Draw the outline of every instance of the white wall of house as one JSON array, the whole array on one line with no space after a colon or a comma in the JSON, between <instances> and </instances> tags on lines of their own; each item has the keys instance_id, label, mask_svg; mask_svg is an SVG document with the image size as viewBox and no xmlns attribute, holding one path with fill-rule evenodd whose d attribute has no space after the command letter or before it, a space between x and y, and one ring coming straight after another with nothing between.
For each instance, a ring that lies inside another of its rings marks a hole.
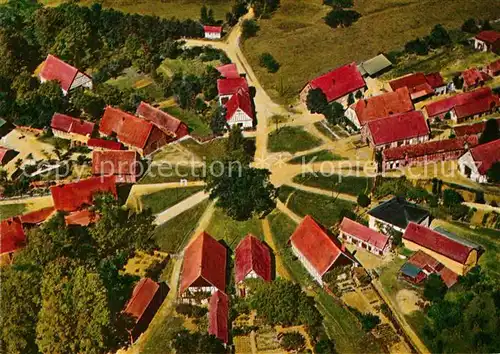
<instances>
[{"instance_id":1,"label":"white wall of house","mask_svg":"<svg viewBox=\"0 0 500 354\"><path fill-rule=\"evenodd\" d=\"M360 125L358 117L355 111L351 105L345 112L345 117L350 121L359 129L361 129L361 125Z\"/></svg>"},{"instance_id":2,"label":"white wall of house","mask_svg":"<svg viewBox=\"0 0 500 354\"><path fill-rule=\"evenodd\" d=\"M466 177L476 182L481 183L487 183L487 177L479 173L478 168L475 161L472 156L472 155L469 151L462 156L458 161L460 173Z\"/></svg>"},{"instance_id":3,"label":"white wall of house","mask_svg":"<svg viewBox=\"0 0 500 354\"><path fill-rule=\"evenodd\" d=\"M385 234L388 234L388 230L391 228L402 233L404 233L405 229L401 228L369 215L369 227L374 230Z\"/></svg>"},{"instance_id":4,"label":"white wall of house","mask_svg":"<svg viewBox=\"0 0 500 354\"><path fill-rule=\"evenodd\" d=\"M488 50L488 45L487 43L480 40L476 38L474 38L474 49L478 50L479 51L487 52Z\"/></svg>"},{"instance_id":5,"label":"white wall of house","mask_svg":"<svg viewBox=\"0 0 500 354\"><path fill-rule=\"evenodd\" d=\"M242 128L252 128L253 126L253 119L247 114L242 110L238 108L231 118L231 119L227 121L227 125L228 124L230 128L235 125L239 125Z\"/></svg>"},{"instance_id":6,"label":"white wall of house","mask_svg":"<svg viewBox=\"0 0 500 354\"><path fill-rule=\"evenodd\" d=\"M221 33L219 32L205 32L204 35L205 38L208 39L213 39L211 40L220 39L221 37Z\"/></svg>"},{"instance_id":7,"label":"white wall of house","mask_svg":"<svg viewBox=\"0 0 500 354\"><path fill-rule=\"evenodd\" d=\"M292 241L291 245L292 251L294 254L300 261L306 269L311 276L317 281L320 286L323 286L322 276L320 275L307 259L307 258L302 255L302 254L295 246Z\"/></svg>"},{"instance_id":8,"label":"white wall of house","mask_svg":"<svg viewBox=\"0 0 500 354\"><path fill-rule=\"evenodd\" d=\"M79 72L78 72L74 80L71 85L70 90L80 87L91 89L93 88L93 84L91 78L83 73Z\"/></svg>"},{"instance_id":9,"label":"white wall of house","mask_svg":"<svg viewBox=\"0 0 500 354\"><path fill-rule=\"evenodd\" d=\"M85 143L89 140L89 136L71 133L55 129L52 128L53 135L59 138L76 141L82 142L86 142Z\"/></svg>"},{"instance_id":10,"label":"white wall of house","mask_svg":"<svg viewBox=\"0 0 500 354\"><path fill-rule=\"evenodd\" d=\"M391 148L408 145L412 145L419 144L425 142L429 140L429 135L425 135L423 136L407 139L400 141L395 141L387 144L379 145L374 146L375 149L379 151L383 150L387 148ZM374 141L373 140L370 133L369 139L370 137L370 142ZM372 145L373 147L373 142Z\"/></svg>"},{"instance_id":11,"label":"white wall of house","mask_svg":"<svg viewBox=\"0 0 500 354\"><path fill-rule=\"evenodd\" d=\"M447 85L443 85L445 86L441 86L434 89L436 95L440 95L448 93L447 92Z\"/></svg>"}]
</instances>

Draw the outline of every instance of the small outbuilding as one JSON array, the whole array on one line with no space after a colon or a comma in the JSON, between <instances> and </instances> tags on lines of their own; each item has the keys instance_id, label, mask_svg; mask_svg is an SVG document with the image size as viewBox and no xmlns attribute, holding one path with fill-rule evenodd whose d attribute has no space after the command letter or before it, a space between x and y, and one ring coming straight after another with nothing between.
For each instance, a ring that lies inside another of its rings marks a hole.
<instances>
[{"instance_id":1,"label":"small outbuilding","mask_svg":"<svg viewBox=\"0 0 500 354\"><path fill-rule=\"evenodd\" d=\"M221 39L222 35L222 27L220 26L203 26L204 32L204 38L207 39L214 40Z\"/></svg>"},{"instance_id":2,"label":"small outbuilding","mask_svg":"<svg viewBox=\"0 0 500 354\"><path fill-rule=\"evenodd\" d=\"M208 328L208 333L215 336L220 340L226 345L229 341L229 297L224 293L220 291L216 291L211 297L209 303L209 311L208 315L209 319Z\"/></svg>"},{"instance_id":3,"label":"small outbuilding","mask_svg":"<svg viewBox=\"0 0 500 354\"><path fill-rule=\"evenodd\" d=\"M391 62L384 54L380 54L376 56L359 64L358 69L363 76L375 77L389 70L392 66Z\"/></svg>"},{"instance_id":4,"label":"small outbuilding","mask_svg":"<svg viewBox=\"0 0 500 354\"><path fill-rule=\"evenodd\" d=\"M242 285L245 279L254 278L259 278L267 282L272 281L272 274L271 253L269 248L260 240L253 235L249 234L238 244L235 250L235 280L240 292L240 296L245 296L245 289Z\"/></svg>"}]
</instances>

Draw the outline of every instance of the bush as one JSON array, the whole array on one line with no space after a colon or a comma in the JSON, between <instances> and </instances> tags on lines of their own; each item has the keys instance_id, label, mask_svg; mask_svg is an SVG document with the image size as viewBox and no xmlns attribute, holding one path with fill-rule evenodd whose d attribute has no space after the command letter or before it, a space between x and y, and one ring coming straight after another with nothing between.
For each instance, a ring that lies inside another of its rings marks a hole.
<instances>
[{"instance_id":1,"label":"bush","mask_svg":"<svg viewBox=\"0 0 500 354\"><path fill-rule=\"evenodd\" d=\"M284 333L281 339L280 343L281 347L287 351L298 351L304 347L305 345L305 338L298 332L287 332L289 333Z\"/></svg>"},{"instance_id":2,"label":"bush","mask_svg":"<svg viewBox=\"0 0 500 354\"><path fill-rule=\"evenodd\" d=\"M255 36L260 28L256 21L248 19L243 21L242 26L242 37L245 39Z\"/></svg>"},{"instance_id":3,"label":"bush","mask_svg":"<svg viewBox=\"0 0 500 354\"><path fill-rule=\"evenodd\" d=\"M440 276L436 274L430 274L425 284L424 292L424 296L428 301L434 302L442 300L446 294L447 288Z\"/></svg>"},{"instance_id":4,"label":"bush","mask_svg":"<svg viewBox=\"0 0 500 354\"><path fill-rule=\"evenodd\" d=\"M443 194L443 205L446 207L451 207L462 203L464 200L461 194L456 191L452 189L446 189Z\"/></svg>"},{"instance_id":5,"label":"bush","mask_svg":"<svg viewBox=\"0 0 500 354\"><path fill-rule=\"evenodd\" d=\"M276 73L279 69L280 65L276 60L270 53L267 52L260 55L260 66L267 68L268 72L272 73Z\"/></svg>"},{"instance_id":6,"label":"bush","mask_svg":"<svg viewBox=\"0 0 500 354\"><path fill-rule=\"evenodd\" d=\"M363 207L367 207L370 205L371 201L371 200L366 194L362 193L358 195L357 202L359 206Z\"/></svg>"},{"instance_id":7,"label":"bush","mask_svg":"<svg viewBox=\"0 0 500 354\"><path fill-rule=\"evenodd\" d=\"M335 353L335 346L333 342L328 338L327 337L319 340L314 347L314 352L317 354L330 354Z\"/></svg>"},{"instance_id":8,"label":"bush","mask_svg":"<svg viewBox=\"0 0 500 354\"><path fill-rule=\"evenodd\" d=\"M479 32L479 28L476 23L475 19L471 18L469 18L463 23L461 27L462 31L469 33L474 33L472 34Z\"/></svg>"},{"instance_id":9,"label":"bush","mask_svg":"<svg viewBox=\"0 0 500 354\"><path fill-rule=\"evenodd\" d=\"M325 19L326 24L333 28L342 27L348 27L358 20L361 16L358 12L351 10L335 9L330 11L324 19Z\"/></svg>"},{"instance_id":10,"label":"bush","mask_svg":"<svg viewBox=\"0 0 500 354\"><path fill-rule=\"evenodd\" d=\"M407 53L411 53L419 55L427 55L428 53L428 44L425 40L418 38L417 39L410 41L405 44L405 50Z\"/></svg>"},{"instance_id":11,"label":"bush","mask_svg":"<svg viewBox=\"0 0 500 354\"><path fill-rule=\"evenodd\" d=\"M202 307L194 305L181 303L176 306L176 312L180 314L184 315L188 317L200 318L206 315L208 311L207 308Z\"/></svg>"}]
</instances>

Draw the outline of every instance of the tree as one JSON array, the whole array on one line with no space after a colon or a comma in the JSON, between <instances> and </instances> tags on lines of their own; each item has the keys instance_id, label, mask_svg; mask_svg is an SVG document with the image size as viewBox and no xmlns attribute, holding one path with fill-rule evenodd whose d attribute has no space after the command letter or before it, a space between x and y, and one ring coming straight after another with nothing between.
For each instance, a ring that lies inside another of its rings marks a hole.
<instances>
[{"instance_id":1,"label":"tree","mask_svg":"<svg viewBox=\"0 0 500 354\"><path fill-rule=\"evenodd\" d=\"M314 349L314 353L319 354L332 354L336 353L335 346L335 345L329 338L325 336L326 338L321 339L315 344Z\"/></svg>"},{"instance_id":2,"label":"tree","mask_svg":"<svg viewBox=\"0 0 500 354\"><path fill-rule=\"evenodd\" d=\"M359 99L363 98L363 92L360 90L358 90L355 95L355 98L359 100Z\"/></svg>"},{"instance_id":3,"label":"tree","mask_svg":"<svg viewBox=\"0 0 500 354\"><path fill-rule=\"evenodd\" d=\"M261 215L271 212L275 207L275 200L277 196L277 190L269 181L270 172L265 169L260 169L243 166L239 163L227 162L217 167L212 163L210 167L211 170L206 179L206 190L210 192L210 199L216 199L216 205L224 210L228 216L236 220L246 220L257 214Z\"/></svg>"},{"instance_id":4,"label":"tree","mask_svg":"<svg viewBox=\"0 0 500 354\"><path fill-rule=\"evenodd\" d=\"M493 30L493 28L488 20L485 20L482 25L481 28L482 32L483 31Z\"/></svg>"},{"instance_id":5,"label":"tree","mask_svg":"<svg viewBox=\"0 0 500 354\"><path fill-rule=\"evenodd\" d=\"M323 91L319 88L315 88L317 89L310 89L308 92L306 100L306 105L308 109L311 113L323 113L326 109L328 106L328 102L326 96Z\"/></svg>"},{"instance_id":6,"label":"tree","mask_svg":"<svg viewBox=\"0 0 500 354\"><path fill-rule=\"evenodd\" d=\"M500 162L495 162L490 168L487 172L487 176L488 180L489 181L493 183L500 183Z\"/></svg>"},{"instance_id":7,"label":"tree","mask_svg":"<svg viewBox=\"0 0 500 354\"><path fill-rule=\"evenodd\" d=\"M452 78L453 83L454 87L459 90L463 88L464 81L461 75L457 75Z\"/></svg>"},{"instance_id":8,"label":"tree","mask_svg":"<svg viewBox=\"0 0 500 354\"><path fill-rule=\"evenodd\" d=\"M367 207L370 205L371 201L371 199L366 194L362 193L360 193L357 198L357 202L359 206L363 207Z\"/></svg>"},{"instance_id":9,"label":"tree","mask_svg":"<svg viewBox=\"0 0 500 354\"><path fill-rule=\"evenodd\" d=\"M253 0L251 3L256 17L258 18L263 17L268 17L275 11L276 11L280 4L280 0Z\"/></svg>"},{"instance_id":10,"label":"tree","mask_svg":"<svg viewBox=\"0 0 500 354\"><path fill-rule=\"evenodd\" d=\"M276 73L279 69L280 65L276 60L270 53L267 52L260 55L260 66L267 68L268 72L272 73Z\"/></svg>"},{"instance_id":11,"label":"tree","mask_svg":"<svg viewBox=\"0 0 500 354\"><path fill-rule=\"evenodd\" d=\"M405 44L405 51L408 53L413 53L419 55L427 55L428 53L428 45L426 41L421 39L422 38L417 38L417 39L410 41Z\"/></svg>"},{"instance_id":12,"label":"tree","mask_svg":"<svg viewBox=\"0 0 500 354\"><path fill-rule=\"evenodd\" d=\"M436 302L442 300L446 294L447 288L442 279L440 275L436 274L430 274L427 279L425 284L424 293L424 297L428 300L432 302Z\"/></svg>"},{"instance_id":13,"label":"tree","mask_svg":"<svg viewBox=\"0 0 500 354\"><path fill-rule=\"evenodd\" d=\"M434 48L438 48L443 46L448 45L451 43L451 39L448 32L447 31L442 25L438 24L432 30L429 37L429 43L430 47Z\"/></svg>"},{"instance_id":14,"label":"tree","mask_svg":"<svg viewBox=\"0 0 500 354\"><path fill-rule=\"evenodd\" d=\"M78 111L78 116L85 114L89 116L94 120L98 120L102 115L105 107L105 103L103 99L90 91L86 90L82 88L78 88L73 90L71 94L71 103L74 108Z\"/></svg>"},{"instance_id":15,"label":"tree","mask_svg":"<svg viewBox=\"0 0 500 354\"><path fill-rule=\"evenodd\" d=\"M461 194L458 192L452 189L445 189L443 193L443 205L447 207L451 207L462 203L464 200Z\"/></svg>"},{"instance_id":16,"label":"tree","mask_svg":"<svg viewBox=\"0 0 500 354\"><path fill-rule=\"evenodd\" d=\"M233 125L229 132L229 136L226 142L226 158L230 161L238 161L247 166L251 162L253 154L249 153L248 149L246 148L248 140L244 139L241 129L237 125Z\"/></svg>"},{"instance_id":17,"label":"tree","mask_svg":"<svg viewBox=\"0 0 500 354\"><path fill-rule=\"evenodd\" d=\"M255 20L247 19L243 21L242 26L242 30L241 34L244 39L246 39L252 37L256 35L260 27L259 26Z\"/></svg>"},{"instance_id":18,"label":"tree","mask_svg":"<svg viewBox=\"0 0 500 354\"><path fill-rule=\"evenodd\" d=\"M215 336L204 333L197 332L191 333L189 330L183 329L174 334L172 342L172 347L175 349L176 353L182 354L199 353L212 353L217 354L224 353L225 349L223 343L218 339Z\"/></svg>"},{"instance_id":19,"label":"tree","mask_svg":"<svg viewBox=\"0 0 500 354\"><path fill-rule=\"evenodd\" d=\"M500 138L500 132L497 120L492 118L493 119L490 119L486 122L485 127L479 139L479 144L483 144L496 140Z\"/></svg>"},{"instance_id":20,"label":"tree","mask_svg":"<svg viewBox=\"0 0 500 354\"><path fill-rule=\"evenodd\" d=\"M334 9L328 13L324 19L325 19L326 24L333 28L342 27L348 27L358 20L361 16L358 12L352 10Z\"/></svg>"},{"instance_id":21,"label":"tree","mask_svg":"<svg viewBox=\"0 0 500 354\"><path fill-rule=\"evenodd\" d=\"M348 106L352 105L355 101L353 93L350 93L348 97L348 103L347 101Z\"/></svg>"},{"instance_id":22,"label":"tree","mask_svg":"<svg viewBox=\"0 0 500 354\"><path fill-rule=\"evenodd\" d=\"M461 27L462 31L469 33L475 33L479 32L479 29L474 18L470 18L466 20Z\"/></svg>"},{"instance_id":23,"label":"tree","mask_svg":"<svg viewBox=\"0 0 500 354\"><path fill-rule=\"evenodd\" d=\"M218 106L212 111L211 116L210 127L212 131L215 135L219 135L221 134L227 129L226 110L223 106Z\"/></svg>"},{"instance_id":24,"label":"tree","mask_svg":"<svg viewBox=\"0 0 500 354\"><path fill-rule=\"evenodd\" d=\"M287 351L300 351L305 345L305 338L299 332L293 331L294 332L290 332L284 333L280 341L280 344L283 349Z\"/></svg>"},{"instance_id":25,"label":"tree","mask_svg":"<svg viewBox=\"0 0 500 354\"><path fill-rule=\"evenodd\" d=\"M204 5L203 5L200 10L200 22L204 25L212 25L216 24L216 22L214 18L213 10L211 8L209 9Z\"/></svg>"},{"instance_id":26,"label":"tree","mask_svg":"<svg viewBox=\"0 0 500 354\"><path fill-rule=\"evenodd\" d=\"M325 117L330 124L335 124L333 125L340 123L344 117L344 113L345 113L344 107L340 103L336 102L332 102L323 113Z\"/></svg>"}]
</instances>

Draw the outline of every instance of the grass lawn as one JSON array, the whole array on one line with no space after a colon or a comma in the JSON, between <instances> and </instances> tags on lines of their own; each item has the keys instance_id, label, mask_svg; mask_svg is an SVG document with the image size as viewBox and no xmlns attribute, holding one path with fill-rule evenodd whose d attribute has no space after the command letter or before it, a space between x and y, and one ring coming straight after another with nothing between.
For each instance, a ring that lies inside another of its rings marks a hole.
<instances>
[{"instance_id":1,"label":"grass lawn","mask_svg":"<svg viewBox=\"0 0 500 354\"><path fill-rule=\"evenodd\" d=\"M155 214L165 210L174 205L194 194L204 189L203 187L185 187L183 188L170 188L160 191L142 196L141 199L144 208L149 208Z\"/></svg>"},{"instance_id":2,"label":"grass lawn","mask_svg":"<svg viewBox=\"0 0 500 354\"><path fill-rule=\"evenodd\" d=\"M334 135L332 133L323 123L323 121L318 121L320 122L315 122L314 125L322 134L328 138L333 141L338 141L338 138Z\"/></svg>"},{"instance_id":3,"label":"grass lawn","mask_svg":"<svg viewBox=\"0 0 500 354\"><path fill-rule=\"evenodd\" d=\"M191 138L180 143L181 146L186 148L203 160L210 161L221 159L226 155L226 150L225 139L219 139L213 140L204 144L200 144Z\"/></svg>"},{"instance_id":4,"label":"grass lawn","mask_svg":"<svg viewBox=\"0 0 500 354\"><path fill-rule=\"evenodd\" d=\"M332 161L345 160L345 158L339 155L333 153L328 150L320 150L322 151L315 152L301 156L296 157L290 160L289 163L294 164L310 163L325 161Z\"/></svg>"},{"instance_id":5,"label":"grass lawn","mask_svg":"<svg viewBox=\"0 0 500 354\"><path fill-rule=\"evenodd\" d=\"M170 77L177 73L192 74L197 76L201 76L205 71L207 66L211 66L216 67L221 65L221 61L217 60L211 61L207 61L203 62L202 60L198 59L189 60L185 59L165 59L156 71Z\"/></svg>"},{"instance_id":6,"label":"grass lawn","mask_svg":"<svg viewBox=\"0 0 500 354\"><path fill-rule=\"evenodd\" d=\"M164 110L182 121L187 124L190 130L190 133L194 135L203 137L211 135L212 133L208 124L208 123L202 120L199 115L191 111L185 110L180 108L176 106L172 106L170 107L165 107Z\"/></svg>"},{"instance_id":7,"label":"grass lawn","mask_svg":"<svg viewBox=\"0 0 500 354\"><path fill-rule=\"evenodd\" d=\"M140 351L143 354L162 354L170 352L173 352L173 348L170 347L170 343L176 331L183 329L184 318L171 315L164 318L162 322L153 322L149 328L148 337Z\"/></svg>"},{"instance_id":8,"label":"grass lawn","mask_svg":"<svg viewBox=\"0 0 500 354\"><path fill-rule=\"evenodd\" d=\"M356 207L351 202L340 199L335 199L327 196L310 193L300 190L296 190L291 197L287 206L294 212L300 216L311 215L325 227L330 227L340 221L343 209L352 210Z\"/></svg>"},{"instance_id":9,"label":"grass lawn","mask_svg":"<svg viewBox=\"0 0 500 354\"><path fill-rule=\"evenodd\" d=\"M193 181L202 179L202 169L198 167L190 166L177 165L173 166L165 165L159 166L151 166L148 171L140 180L137 184L151 184L160 183L179 182L181 178L189 181Z\"/></svg>"},{"instance_id":10,"label":"grass lawn","mask_svg":"<svg viewBox=\"0 0 500 354\"><path fill-rule=\"evenodd\" d=\"M21 203L16 203L18 204L1 204L0 207L0 220L2 220L15 216L19 215L25 212L26 208L26 205Z\"/></svg>"},{"instance_id":11,"label":"grass lawn","mask_svg":"<svg viewBox=\"0 0 500 354\"><path fill-rule=\"evenodd\" d=\"M191 234L196 228L198 221L210 203L206 200L180 214L174 218L159 226L155 230L154 237L161 251L172 253L177 253L184 247L186 242L188 241Z\"/></svg>"},{"instance_id":12,"label":"grass lawn","mask_svg":"<svg viewBox=\"0 0 500 354\"><path fill-rule=\"evenodd\" d=\"M109 79L106 83L116 87L121 90L128 89L134 89L142 91L155 100L160 101L164 100L164 96L163 92L159 86L150 78L150 76L143 73L139 73L135 68L131 67L125 69L121 75L115 78Z\"/></svg>"},{"instance_id":13,"label":"grass lawn","mask_svg":"<svg viewBox=\"0 0 500 354\"><path fill-rule=\"evenodd\" d=\"M201 6L205 4L214 11L215 19L224 19L226 12L230 11L233 1L231 0L140 0L136 1L126 0L101 0L100 2L104 8L113 8L128 13L134 13L170 18L175 17L181 19L199 19ZM50 6L56 6L62 3L71 1L59 0L41 0L40 3ZM86 6L90 6L96 0L82 0L77 3Z\"/></svg>"},{"instance_id":14,"label":"grass lawn","mask_svg":"<svg viewBox=\"0 0 500 354\"><path fill-rule=\"evenodd\" d=\"M254 218L244 221L238 221L234 220L225 214L225 213L222 209L216 208L206 231L217 240L223 240L230 248L234 250L238 244L246 235L250 233L260 239L263 239L262 223L260 219Z\"/></svg>"},{"instance_id":15,"label":"grass lawn","mask_svg":"<svg viewBox=\"0 0 500 354\"><path fill-rule=\"evenodd\" d=\"M273 131L269 136L269 145L268 147L269 151L274 152L287 151L293 153L311 149L321 145L321 140L315 137L301 128L297 127L284 127L276 131Z\"/></svg>"},{"instance_id":16,"label":"grass lawn","mask_svg":"<svg viewBox=\"0 0 500 354\"><path fill-rule=\"evenodd\" d=\"M440 23L449 28L457 28L468 18L493 19L500 17L500 7L497 0L423 0L354 0L354 9L363 16L350 27L333 29L325 24L323 18L331 8L322 4L323 0L281 0L281 7L271 18L259 21L260 29L257 36L245 41L243 48L245 54L260 81L272 98L282 102L297 99L299 92L309 80L338 66L371 58L381 52L387 52L403 47L405 43L417 37L428 35L433 26ZM279 71L274 74L259 66L259 56L265 52L271 53L281 65Z\"/></svg>"},{"instance_id":17,"label":"grass lawn","mask_svg":"<svg viewBox=\"0 0 500 354\"><path fill-rule=\"evenodd\" d=\"M296 189L292 187L287 185L282 185L284 186L280 186L278 192L278 198L281 202L286 203L287 200L291 193L292 193L297 190Z\"/></svg>"},{"instance_id":18,"label":"grass lawn","mask_svg":"<svg viewBox=\"0 0 500 354\"><path fill-rule=\"evenodd\" d=\"M297 183L312 187L339 192L356 196L360 193L370 194L369 193L373 185L374 180L375 179L361 176L349 176L337 175L327 176L311 173L304 176L302 174L294 177L293 181Z\"/></svg>"}]
</instances>

